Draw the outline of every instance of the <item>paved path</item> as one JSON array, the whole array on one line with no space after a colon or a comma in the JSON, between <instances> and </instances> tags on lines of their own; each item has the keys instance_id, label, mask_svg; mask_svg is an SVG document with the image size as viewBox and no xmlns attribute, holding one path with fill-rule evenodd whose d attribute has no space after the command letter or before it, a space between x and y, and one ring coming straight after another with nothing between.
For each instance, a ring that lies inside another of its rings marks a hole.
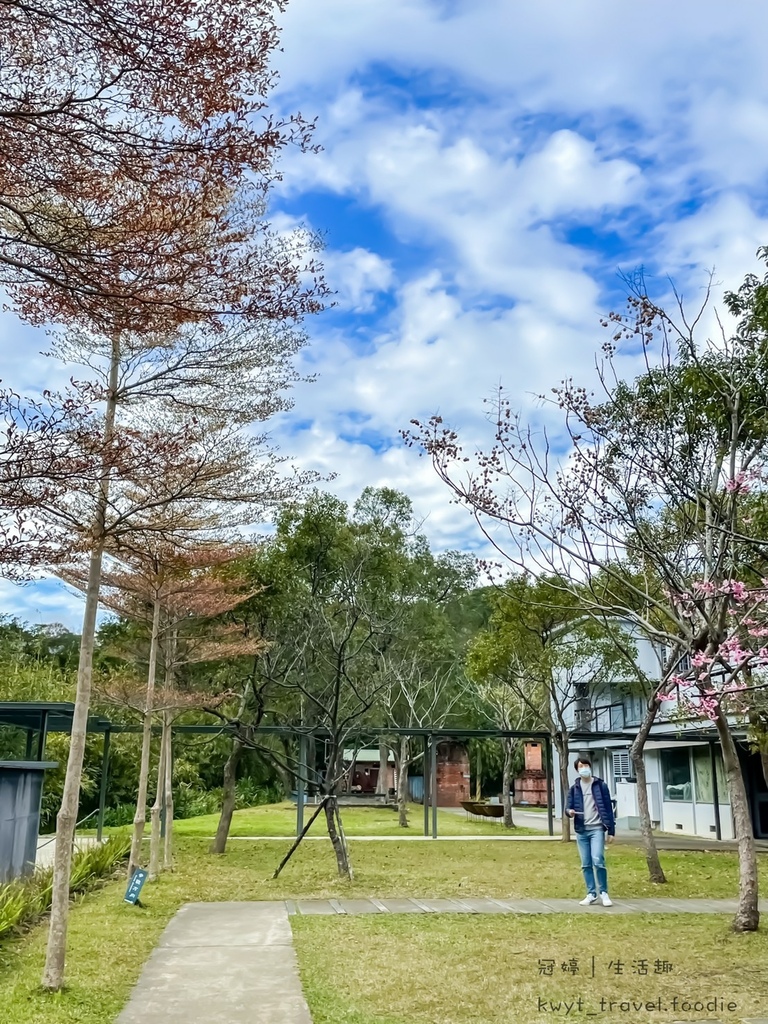
<instances>
[{"instance_id":1,"label":"paved path","mask_svg":"<svg viewBox=\"0 0 768 1024\"><path fill-rule=\"evenodd\" d=\"M735 840L718 840L714 837L688 836L656 832L655 836L657 848L661 850L697 851L735 851L738 847ZM548 829L547 814L515 808L512 816L517 825L538 829L545 833ZM642 846L642 839L639 830L617 830L617 839L623 844ZM768 853L768 840L755 839L755 847L758 853ZM466 812L460 808L440 808L443 811L466 816ZM555 832L559 840L561 832L561 819L555 818L553 823Z\"/></svg>"},{"instance_id":2,"label":"paved path","mask_svg":"<svg viewBox=\"0 0 768 1024\"><path fill-rule=\"evenodd\" d=\"M430 836L419 834L375 835L369 836L351 835L347 834L346 839L351 842L432 842L451 841L455 842L476 841L535 842L554 841L561 842L561 836L538 835L480 834L458 835L439 835L434 839ZM267 841L292 842L296 836L229 836L227 842L238 841L258 842ZM302 842L313 841L328 842L328 834L305 836ZM214 836L208 836L206 840L213 840Z\"/></svg>"},{"instance_id":3,"label":"paved path","mask_svg":"<svg viewBox=\"0 0 768 1024\"><path fill-rule=\"evenodd\" d=\"M144 969L128 1003L116 1024L313 1024L301 987L288 915L340 915L416 913L529 914L568 912L589 914L664 913L733 913L737 902L729 900L617 899L612 908L581 907L576 900L495 899L466 897L454 899L410 898L270 901L191 904L183 906L169 924ZM768 1018L750 1018L742 1024L768 1024ZM768 903L762 900L761 910L768 913ZM697 1024L722 1024L712 1020Z\"/></svg>"},{"instance_id":4,"label":"paved path","mask_svg":"<svg viewBox=\"0 0 768 1024\"><path fill-rule=\"evenodd\" d=\"M38 868L46 869L53 866L55 847L55 836L49 835L39 836L37 844L35 866ZM79 836L75 838L74 846L76 850L80 851L99 844L99 840L94 837L85 837Z\"/></svg>"},{"instance_id":5,"label":"paved path","mask_svg":"<svg viewBox=\"0 0 768 1024\"><path fill-rule=\"evenodd\" d=\"M311 1024L311 1017L302 991L286 905L282 902L231 903L187 904L181 908L166 929L144 969L128 1004L119 1017L117 1024L286 1024Z\"/></svg>"},{"instance_id":6,"label":"paved path","mask_svg":"<svg viewBox=\"0 0 768 1024\"><path fill-rule=\"evenodd\" d=\"M505 834L439 835L434 839L430 836L415 834L366 836L346 835L349 842L520 842L561 842L560 828L554 837L547 834L521 836ZM657 848L661 850L714 852L737 851L737 844L733 841L719 841L695 837L680 837L664 834L655 836ZM228 842L292 842L296 836L230 836ZM642 841L637 832L617 832L617 840L620 845L642 847ZM755 840L756 851L760 854L768 853L768 840ZM328 842L327 834L312 836L305 836L303 842L311 841ZM208 836L206 840L212 840L214 836ZM575 840L572 834L571 841Z\"/></svg>"},{"instance_id":7,"label":"paved path","mask_svg":"<svg viewBox=\"0 0 768 1024\"><path fill-rule=\"evenodd\" d=\"M418 898L382 899L373 898L316 900L287 900L288 914L333 916L339 915L422 913L527 914L558 913L608 914L647 913L690 913L703 914L736 913L737 900L649 898L625 899L615 898L613 907L605 908L599 903L584 907L575 899L499 899L483 897L439 898ZM768 913L768 901L764 900L759 902L761 913Z\"/></svg>"}]
</instances>

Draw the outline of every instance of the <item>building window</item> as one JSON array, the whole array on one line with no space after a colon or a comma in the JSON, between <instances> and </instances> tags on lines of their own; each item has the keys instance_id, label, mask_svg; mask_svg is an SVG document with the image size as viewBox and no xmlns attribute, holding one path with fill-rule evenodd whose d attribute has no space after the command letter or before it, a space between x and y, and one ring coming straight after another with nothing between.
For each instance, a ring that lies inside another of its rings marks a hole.
<instances>
[{"instance_id":1,"label":"building window","mask_svg":"<svg viewBox=\"0 0 768 1024\"><path fill-rule=\"evenodd\" d=\"M689 652L682 654L672 670L673 674L683 675L691 669L691 656ZM672 649L665 646L662 650L662 664L666 665L673 653Z\"/></svg>"},{"instance_id":2,"label":"building window","mask_svg":"<svg viewBox=\"0 0 768 1024\"><path fill-rule=\"evenodd\" d=\"M643 720L647 706L647 700L642 694L630 694L625 699L623 703L624 713L624 727L630 727L638 726Z\"/></svg>"},{"instance_id":3,"label":"building window","mask_svg":"<svg viewBox=\"0 0 768 1024\"><path fill-rule=\"evenodd\" d=\"M712 781L711 759L708 747L694 747L692 751L693 755L694 778L696 802L714 804L714 791ZM718 752L716 759L718 802L726 805L729 801L722 759Z\"/></svg>"},{"instance_id":4,"label":"building window","mask_svg":"<svg viewBox=\"0 0 768 1024\"><path fill-rule=\"evenodd\" d=\"M665 801L691 801L692 795L690 753L688 746L683 748L661 750L661 760L664 796Z\"/></svg>"},{"instance_id":5,"label":"building window","mask_svg":"<svg viewBox=\"0 0 768 1024\"><path fill-rule=\"evenodd\" d=\"M685 653L680 659L676 667L676 673L682 675L691 669L691 657L689 653Z\"/></svg>"}]
</instances>

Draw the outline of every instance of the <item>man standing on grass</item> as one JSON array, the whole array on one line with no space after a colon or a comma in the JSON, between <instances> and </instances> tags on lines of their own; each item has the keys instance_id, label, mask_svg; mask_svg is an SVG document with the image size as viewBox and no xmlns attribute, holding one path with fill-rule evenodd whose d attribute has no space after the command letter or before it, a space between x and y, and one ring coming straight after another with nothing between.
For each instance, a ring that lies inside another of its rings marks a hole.
<instances>
[{"instance_id":1,"label":"man standing on grass","mask_svg":"<svg viewBox=\"0 0 768 1024\"><path fill-rule=\"evenodd\" d=\"M587 896L579 903L586 906L594 904L598 898L598 891L603 906L610 907L612 902L608 894L607 872L605 862L605 838L607 832L610 843L615 836L615 822L609 788L603 780L593 776L591 762L587 757L578 756L573 765L580 776L569 790L566 806L566 814L573 818L581 864L587 888Z\"/></svg>"}]
</instances>

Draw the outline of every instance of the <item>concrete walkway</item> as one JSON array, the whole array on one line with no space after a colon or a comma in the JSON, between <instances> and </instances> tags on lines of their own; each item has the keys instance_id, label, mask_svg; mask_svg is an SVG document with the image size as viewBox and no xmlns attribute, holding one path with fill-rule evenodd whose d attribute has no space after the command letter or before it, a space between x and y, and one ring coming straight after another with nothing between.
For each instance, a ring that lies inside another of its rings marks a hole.
<instances>
[{"instance_id":1,"label":"concrete walkway","mask_svg":"<svg viewBox=\"0 0 768 1024\"><path fill-rule=\"evenodd\" d=\"M53 867L55 847L55 835L45 835L39 837L37 843L35 864L36 868L46 869ZM76 836L74 846L76 851L82 851L99 844L99 840L94 837L88 837Z\"/></svg>"},{"instance_id":2,"label":"concrete walkway","mask_svg":"<svg viewBox=\"0 0 768 1024\"><path fill-rule=\"evenodd\" d=\"M578 899L499 899L483 897L437 898L418 898L380 899L371 898L328 900L286 900L288 914L319 916L418 913L526 914L577 913L595 916L597 914L657 913L734 914L737 908L737 900L707 899L636 898L630 899L615 898L613 907L605 908L599 903L589 906L581 906ZM762 914L768 913L768 901L763 900L758 904Z\"/></svg>"},{"instance_id":3,"label":"concrete walkway","mask_svg":"<svg viewBox=\"0 0 768 1024\"><path fill-rule=\"evenodd\" d=\"M505 834L447 835L439 835L434 839L430 836L425 836L421 834L401 834L396 835L346 835L347 840L351 842L439 842L443 841L462 842L471 841L495 842L499 841L510 842L540 842L561 841L561 836L537 835L527 835L521 836ZM274 841L278 842L289 843L295 840L295 836L229 836L227 841L264 842ZM328 834L304 836L303 842L313 841L328 842ZM213 840L214 836L208 836L205 841Z\"/></svg>"},{"instance_id":4,"label":"concrete walkway","mask_svg":"<svg viewBox=\"0 0 768 1024\"><path fill-rule=\"evenodd\" d=\"M146 965L125 1009L116 1024L313 1024L303 995L288 915L342 915L415 913L526 914L553 913L615 914L638 913L733 913L737 902L729 900L617 899L612 908L581 907L576 900L491 899L487 898L435 899L430 898L377 899L373 898L185 904L171 921ZM745 1019L744 1024L768 1024L768 1018ZM768 903L761 901L762 913L768 912ZM712 1020L698 1024L721 1024Z\"/></svg>"},{"instance_id":5,"label":"concrete walkway","mask_svg":"<svg viewBox=\"0 0 768 1024\"><path fill-rule=\"evenodd\" d=\"M166 929L144 969L128 1004L118 1018L117 1024L286 1024L311 1024L311 1017L302 991L285 902L232 903L188 904L181 908Z\"/></svg>"},{"instance_id":6,"label":"concrete walkway","mask_svg":"<svg viewBox=\"0 0 768 1024\"><path fill-rule=\"evenodd\" d=\"M658 850L699 851L736 851L739 845L733 840L717 840L714 836L710 838L680 835L669 833L655 832L654 836ZM547 813L525 810L516 807L513 812L513 819L517 825L548 832ZM621 830L617 831L617 840L624 844L642 846L642 838L638 830ZM755 848L758 853L768 853L768 840L755 839ZM559 839L561 834L561 819L554 818L554 831ZM466 816L466 812L462 809L440 808L443 810Z\"/></svg>"}]
</instances>

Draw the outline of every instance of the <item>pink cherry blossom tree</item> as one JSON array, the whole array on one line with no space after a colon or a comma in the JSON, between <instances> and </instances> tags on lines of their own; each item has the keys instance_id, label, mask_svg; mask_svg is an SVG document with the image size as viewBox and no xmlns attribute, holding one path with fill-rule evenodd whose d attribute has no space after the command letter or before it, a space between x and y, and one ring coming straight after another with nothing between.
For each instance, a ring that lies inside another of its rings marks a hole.
<instances>
[{"instance_id":1,"label":"pink cherry blossom tree","mask_svg":"<svg viewBox=\"0 0 768 1024\"><path fill-rule=\"evenodd\" d=\"M768 279L750 278L725 300L739 321L731 332L710 312L708 293L692 317L679 297L674 316L649 297L642 275L628 280L630 292L626 311L608 315L602 324L612 331L598 364L594 391L565 379L546 399L553 415L527 423L503 389L487 404L493 440L487 449L465 450L458 433L436 416L424 423L415 421L405 440L425 453L458 502L467 506L492 546L520 571L557 578L597 622L624 622L633 638L646 640L657 656L657 671L637 674L646 699L646 710L630 750L636 777L642 833L651 881L666 881L652 834L644 761L644 747L666 697L677 692L682 658L713 658L712 676L736 638L742 645L759 640L738 617L746 604L754 603L754 567L768 566L768 549L749 512L764 501L763 466L768 433L768 293ZM732 717L719 705L714 723L722 743L733 807L741 808L736 823L740 869L740 897L734 928L754 931L759 921L754 841L733 734ZM715 326L714 334L702 337L706 321ZM637 375L626 381L629 365ZM706 706L712 694L701 691Z\"/></svg>"}]
</instances>

